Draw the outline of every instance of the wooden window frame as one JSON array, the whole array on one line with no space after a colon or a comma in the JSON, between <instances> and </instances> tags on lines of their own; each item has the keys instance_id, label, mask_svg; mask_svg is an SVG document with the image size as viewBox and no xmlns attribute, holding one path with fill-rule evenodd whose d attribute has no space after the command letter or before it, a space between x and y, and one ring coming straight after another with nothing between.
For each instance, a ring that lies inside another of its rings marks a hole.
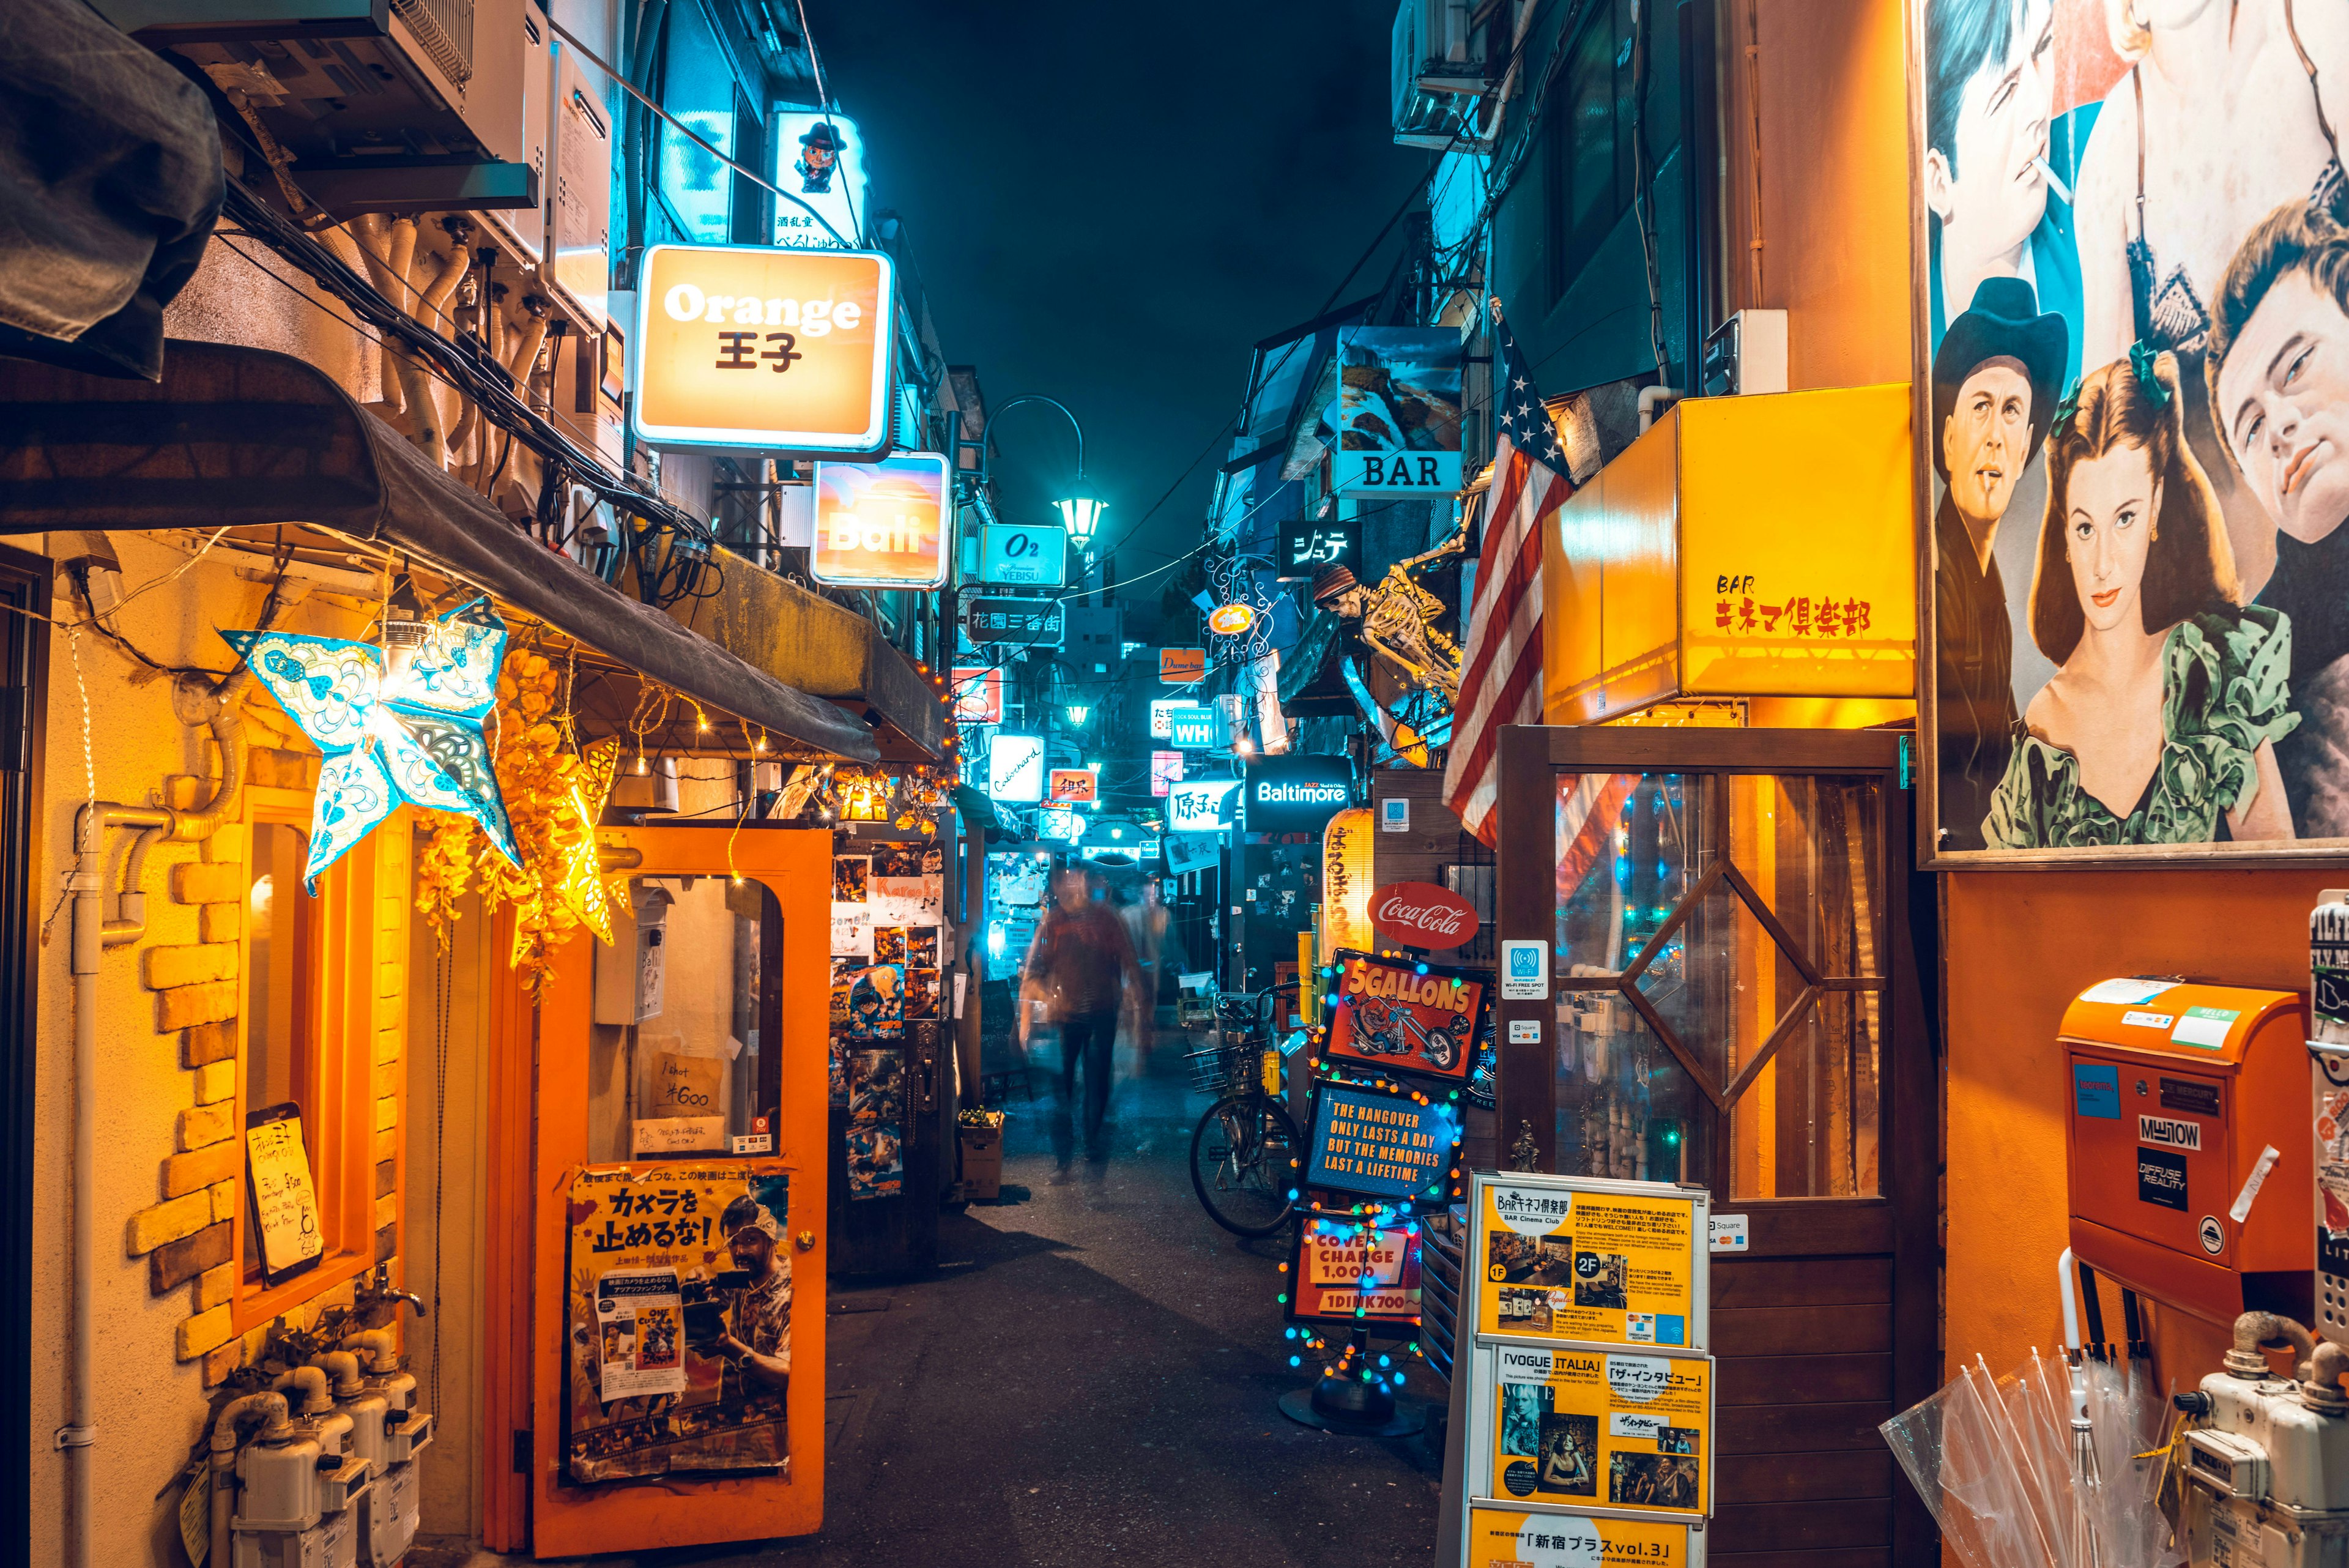
<instances>
[{"instance_id":1,"label":"wooden window frame","mask_svg":"<svg viewBox=\"0 0 2349 1568\"><path fill-rule=\"evenodd\" d=\"M378 900L384 896L380 849L399 822L382 825L320 878L321 920L307 991L314 1044L308 1066L296 1075L306 1089L304 1133L317 1188L326 1251L315 1268L274 1286L248 1268L254 1248L243 1147L251 1082L247 1055L249 1019L241 995L251 973L252 922L240 909L237 1080L232 1136L239 1141L238 1199L232 1262L235 1282L232 1322L239 1334L259 1326L366 1272L376 1260L374 1055ZM249 857L256 826L293 825L307 838L315 801L310 791L248 786L243 793L242 817Z\"/></svg>"}]
</instances>

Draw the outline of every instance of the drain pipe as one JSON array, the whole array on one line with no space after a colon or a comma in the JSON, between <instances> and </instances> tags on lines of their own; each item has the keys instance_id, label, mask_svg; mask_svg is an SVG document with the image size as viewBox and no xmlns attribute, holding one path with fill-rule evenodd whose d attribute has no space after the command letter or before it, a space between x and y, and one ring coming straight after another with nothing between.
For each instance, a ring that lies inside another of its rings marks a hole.
<instances>
[{"instance_id":1,"label":"drain pipe","mask_svg":"<svg viewBox=\"0 0 2349 1568\"><path fill-rule=\"evenodd\" d=\"M1642 389L1638 395L1637 405L1639 432L1644 433L1651 429L1661 408L1679 400L1686 395L1683 390L1661 385Z\"/></svg>"},{"instance_id":2,"label":"drain pipe","mask_svg":"<svg viewBox=\"0 0 2349 1568\"><path fill-rule=\"evenodd\" d=\"M146 933L143 877L146 850L159 838L190 843L210 838L236 808L245 761L245 738L233 701L251 672L245 669L222 685L208 725L222 756L221 784L203 805L190 811L91 801L76 815L77 867L69 884L73 905L71 970L74 1023L73 1082L71 1378L67 1424L56 1432L53 1445L67 1457L67 1555L68 1568L90 1568L94 1424L94 1334L92 1321L98 1028L96 986L105 948L136 942ZM112 826L141 829L126 859L127 884L120 896L120 919L106 918L105 834ZM221 1493L215 1490L215 1535L223 1565L227 1561Z\"/></svg>"},{"instance_id":3,"label":"drain pipe","mask_svg":"<svg viewBox=\"0 0 2349 1568\"><path fill-rule=\"evenodd\" d=\"M233 1474L239 1445L238 1426L250 1416L262 1422L261 1439L283 1443L293 1436L287 1399L279 1392L260 1392L239 1397L224 1406L214 1422L209 1446L212 1472L211 1548L208 1560L218 1568L228 1568L231 1553L231 1520L233 1508Z\"/></svg>"}]
</instances>

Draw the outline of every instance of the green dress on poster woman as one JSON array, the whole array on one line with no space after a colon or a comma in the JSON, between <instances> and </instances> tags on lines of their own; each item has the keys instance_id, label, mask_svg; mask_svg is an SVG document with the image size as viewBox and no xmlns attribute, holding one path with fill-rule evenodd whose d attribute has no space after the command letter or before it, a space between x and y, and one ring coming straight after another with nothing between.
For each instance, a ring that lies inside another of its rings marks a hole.
<instances>
[{"instance_id":1,"label":"green dress on poster woman","mask_svg":"<svg viewBox=\"0 0 2349 1568\"><path fill-rule=\"evenodd\" d=\"M2023 849L2096 847L2123 845L2209 843L2218 839L2224 816L2257 791L2257 748L2291 733L2301 719L2289 710L2290 622L2278 612L2254 606L2230 611L2197 614L2171 629L2163 644L2163 744L2154 774L2125 821L2082 786L2076 756L2032 734L2020 736L1982 826L1992 847Z\"/></svg>"}]
</instances>

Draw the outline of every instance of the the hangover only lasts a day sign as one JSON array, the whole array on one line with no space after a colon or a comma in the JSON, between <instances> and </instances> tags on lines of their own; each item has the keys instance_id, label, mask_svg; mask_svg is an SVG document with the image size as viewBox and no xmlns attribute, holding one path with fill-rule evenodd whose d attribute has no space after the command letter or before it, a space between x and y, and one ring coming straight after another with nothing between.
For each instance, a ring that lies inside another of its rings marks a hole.
<instances>
[{"instance_id":1,"label":"the hangover only lasts a day sign","mask_svg":"<svg viewBox=\"0 0 2349 1568\"><path fill-rule=\"evenodd\" d=\"M1442 1107L1377 1091L1326 1082L1316 1087L1309 1183L1359 1195L1393 1199L1423 1198L1439 1186L1453 1161L1460 1129Z\"/></svg>"}]
</instances>

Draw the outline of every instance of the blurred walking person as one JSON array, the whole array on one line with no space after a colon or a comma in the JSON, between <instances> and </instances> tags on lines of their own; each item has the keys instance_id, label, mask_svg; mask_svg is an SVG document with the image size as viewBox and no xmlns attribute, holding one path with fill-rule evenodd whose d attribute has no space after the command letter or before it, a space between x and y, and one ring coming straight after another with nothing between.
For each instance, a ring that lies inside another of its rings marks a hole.
<instances>
[{"instance_id":1,"label":"blurred walking person","mask_svg":"<svg viewBox=\"0 0 2349 1568\"><path fill-rule=\"evenodd\" d=\"M1059 1025L1063 1049L1052 1129L1057 1184L1068 1179L1075 1146L1072 1111L1080 1060L1084 1073L1083 1135L1088 1161L1098 1167L1108 1159L1102 1129L1108 1103L1112 1054L1122 1002L1139 1039L1144 1037L1148 1019L1140 963L1123 920L1094 894L1083 872L1064 867L1056 877L1054 903L1035 932L1021 982L1020 1038L1024 1049L1040 1004L1045 1021Z\"/></svg>"}]
</instances>

